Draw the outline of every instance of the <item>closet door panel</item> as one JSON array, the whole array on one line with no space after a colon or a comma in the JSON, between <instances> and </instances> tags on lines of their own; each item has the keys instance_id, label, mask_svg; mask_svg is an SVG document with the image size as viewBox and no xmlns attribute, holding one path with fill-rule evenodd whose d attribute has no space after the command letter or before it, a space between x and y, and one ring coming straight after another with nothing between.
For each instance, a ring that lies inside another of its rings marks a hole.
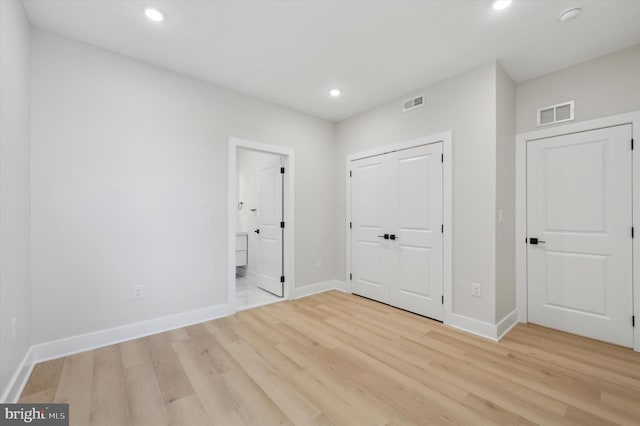
<instances>
[{"instance_id":1,"label":"closet door panel","mask_svg":"<svg viewBox=\"0 0 640 426\"><path fill-rule=\"evenodd\" d=\"M392 190L396 195L394 202L390 203L391 233L396 234L396 239L391 241L392 246L391 255L392 269L390 281L390 303L400 308L436 319L442 319L443 269L442 207L442 143L435 143L390 154L390 181L394 186Z\"/></svg>"},{"instance_id":2,"label":"closet door panel","mask_svg":"<svg viewBox=\"0 0 640 426\"><path fill-rule=\"evenodd\" d=\"M360 160L353 162L351 182L352 186L352 256L353 260L352 275L352 287L353 293L386 303L389 299L389 276L388 241L380 237L388 226L387 194L388 157L380 156Z\"/></svg>"}]
</instances>

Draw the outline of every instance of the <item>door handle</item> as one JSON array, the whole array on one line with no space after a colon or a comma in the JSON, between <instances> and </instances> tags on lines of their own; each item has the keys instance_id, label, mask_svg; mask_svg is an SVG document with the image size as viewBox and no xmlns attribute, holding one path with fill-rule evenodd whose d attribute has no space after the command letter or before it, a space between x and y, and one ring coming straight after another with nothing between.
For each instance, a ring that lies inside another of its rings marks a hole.
<instances>
[{"instance_id":1,"label":"door handle","mask_svg":"<svg viewBox=\"0 0 640 426\"><path fill-rule=\"evenodd\" d=\"M383 235L379 235L376 237L381 238L385 238L383 239L388 240L390 238L389 234L385 234Z\"/></svg>"},{"instance_id":2,"label":"door handle","mask_svg":"<svg viewBox=\"0 0 640 426\"><path fill-rule=\"evenodd\" d=\"M260 234L260 229L256 229L254 232L257 234Z\"/></svg>"},{"instance_id":3,"label":"door handle","mask_svg":"<svg viewBox=\"0 0 640 426\"><path fill-rule=\"evenodd\" d=\"M544 244L547 242L545 241L537 239L539 238L531 237L533 238L529 238L529 243L532 245Z\"/></svg>"},{"instance_id":4,"label":"door handle","mask_svg":"<svg viewBox=\"0 0 640 426\"><path fill-rule=\"evenodd\" d=\"M398 236L394 235L396 234L392 234L389 236L391 240L395 240L399 239Z\"/></svg>"}]
</instances>

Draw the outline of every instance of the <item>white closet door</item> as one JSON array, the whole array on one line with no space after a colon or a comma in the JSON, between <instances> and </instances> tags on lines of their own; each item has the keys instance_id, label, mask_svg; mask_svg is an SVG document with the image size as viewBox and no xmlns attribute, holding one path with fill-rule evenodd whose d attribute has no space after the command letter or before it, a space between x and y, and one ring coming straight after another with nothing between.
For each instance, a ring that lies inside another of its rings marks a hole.
<instances>
[{"instance_id":1,"label":"white closet door","mask_svg":"<svg viewBox=\"0 0 640 426\"><path fill-rule=\"evenodd\" d=\"M352 291L357 294L436 319L442 319L443 266L442 209L442 143L437 143L358 160L352 162Z\"/></svg>"},{"instance_id":2,"label":"white closet door","mask_svg":"<svg viewBox=\"0 0 640 426\"><path fill-rule=\"evenodd\" d=\"M632 314L632 184L631 125L625 125L545 139L527 143L527 222L529 242L528 249L528 320L541 325L630 347L633 343Z\"/></svg>"},{"instance_id":3,"label":"white closet door","mask_svg":"<svg viewBox=\"0 0 640 426\"><path fill-rule=\"evenodd\" d=\"M395 240L391 240L392 270L394 272L390 281L390 304L435 319L442 320L443 314L442 296L443 292L443 236L441 228L442 222L442 142L390 154L391 193L395 194L394 201L388 205L391 212L391 233L397 236Z\"/></svg>"},{"instance_id":4,"label":"white closet door","mask_svg":"<svg viewBox=\"0 0 640 426\"><path fill-rule=\"evenodd\" d=\"M271 163L261 168L260 173L260 202L259 215L260 221L259 234L260 254L257 271L257 283L259 287L280 297L284 297L283 284L279 279L283 274L282 254L283 234L280 224L283 216L283 189L282 182L283 176L280 171L280 158L276 156Z\"/></svg>"},{"instance_id":5,"label":"white closet door","mask_svg":"<svg viewBox=\"0 0 640 426\"><path fill-rule=\"evenodd\" d=\"M382 236L389 227L387 206L389 202L389 188L387 179L388 171L388 159L384 156L377 156L353 162L351 183L352 187L352 291L357 294L383 302L388 303L389 297L389 286L390 266L388 256L389 240L385 240Z\"/></svg>"}]
</instances>

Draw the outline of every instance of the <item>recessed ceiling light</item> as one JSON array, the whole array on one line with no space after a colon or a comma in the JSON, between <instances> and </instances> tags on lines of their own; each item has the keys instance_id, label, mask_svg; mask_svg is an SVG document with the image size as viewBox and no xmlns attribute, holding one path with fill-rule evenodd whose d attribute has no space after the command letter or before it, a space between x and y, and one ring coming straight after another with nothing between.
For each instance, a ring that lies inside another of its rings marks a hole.
<instances>
[{"instance_id":1,"label":"recessed ceiling light","mask_svg":"<svg viewBox=\"0 0 640 426\"><path fill-rule=\"evenodd\" d=\"M335 97L337 97L341 95L341 91L338 89L331 89L329 92L330 96Z\"/></svg>"},{"instance_id":2,"label":"recessed ceiling light","mask_svg":"<svg viewBox=\"0 0 640 426\"><path fill-rule=\"evenodd\" d=\"M494 10L502 10L508 7L512 2L512 0L495 0L492 6Z\"/></svg>"},{"instance_id":3,"label":"recessed ceiling light","mask_svg":"<svg viewBox=\"0 0 640 426\"><path fill-rule=\"evenodd\" d=\"M560 22L565 23L569 22L577 18L580 14L582 10L581 8L573 8L563 12L559 17Z\"/></svg>"},{"instance_id":4,"label":"recessed ceiling light","mask_svg":"<svg viewBox=\"0 0 640 426\"><path fill-rule=\"evenodd\" d=\"M156 9L152 8L146 8L145 10L145 14L147 18L155 22L159 22L163 21L164 18L162 13Z\"/></svg>"}]
</instances>

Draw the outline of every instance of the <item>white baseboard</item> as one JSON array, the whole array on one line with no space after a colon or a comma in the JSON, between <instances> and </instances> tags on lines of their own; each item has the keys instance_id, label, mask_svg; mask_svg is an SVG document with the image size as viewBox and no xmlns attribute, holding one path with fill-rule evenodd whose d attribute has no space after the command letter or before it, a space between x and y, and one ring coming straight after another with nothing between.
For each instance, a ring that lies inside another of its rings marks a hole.
<instances>
[{"instance_id":1,"label":"white baseboard","mask_svg":"<svg viewBox=\"0 0 640 426\"><path fill-rule=\"evenodd\" d=\"M33 356L33 346L31 346L26 353L8 384L0 399L0 403L16 403L21 395L35 364Z\"/></svg>"},{"instance_id":2,"label":"white baseboard","mask_svg":"<svg viewBox=\"0 0 640 426\"><path fill-rule=\"evenodd\" d=\"M453 313L450 317L450 321L445 324L461 330L496 342L503 338L518 322L517 310L516 309L496 324L493 324Z\"/></svg>"},{"instance_id":3,"label":"white baseboard","mask_svg":"<svg viewBox=\"0 0 640 426\"><path fill-rule=\"evenodd\" d=\"M291 299L296 299L309 296L320 293L332 290L337 290L346 291L343 282L338 280L330 280L307 285L306 286L298 287L293 289Z\"/></svg>"},{"instance_id":4,"label":"white baseboard","mask_svg":"<svg viewBox=\"0 0 640 426\"><path fill-rule=\"evenodd\" d=\"M449 322L445 324L469 333L495 341L497 341L496 325L490 323L453 313L450 317Z\"/></svg>"},{"instance_id":5,"label":"white baseboard","mask_svg":"<svg viewBox=\"0 0 640 426\"><path fill-rule=\"evenodd\" d=\"M518 313L517 309L506 316L500 321L498 323L496 327L496 333L498 341L508 334L509 331L518 324Z\"/></svg>"},{"instance_id":6,"label":"white baseboard","mask_svg":"<svg viewBox=\"0 0 640 426\"><path fill-rule=\"evenodd\" d=\"M228 303L215 306L145 321L58 340L35 345L32 348L35 362L40 362L119 343L199 323L234 314L232 307Z\"/></svg>"}]
</instances>

